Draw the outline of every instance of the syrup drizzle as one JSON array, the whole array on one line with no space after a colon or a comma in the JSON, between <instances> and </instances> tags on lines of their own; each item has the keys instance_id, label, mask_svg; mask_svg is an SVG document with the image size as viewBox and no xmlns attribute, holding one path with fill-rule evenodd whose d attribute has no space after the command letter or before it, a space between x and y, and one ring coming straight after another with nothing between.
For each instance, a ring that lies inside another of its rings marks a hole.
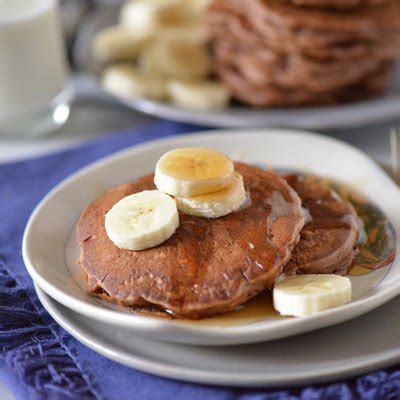
<instances>
[{"instance_id":1,"label":"syrup drizzle","mask_svg":"<svg viewBox=\"0 0 400 400\"><path fill-rule=\"evenodd\" d=\"M323 181L331 187L338 193L340 197L350 202L353 206L358 216L358 227L359 231L358 244L358 252L355 257L353 264L349 270L348 275L355 276L364 275L370 273L374 270L385 267L392 263L395 256L396 238L394 230L384 213L375 205L357 192L342 184L324 179Z\"/></svg>"},{"instance_id":2,"label":"syrup drizzle","mask_svg":"<svg viewBox=\"0 0 400 400\"><path fill-rule=\"evenodd\" d=\"M318 182L335 190L340 197L350 202L355 209L359 218L358 225L359 229L358 252L348 274L352 276L366 275L376 269L386 267L393 261L395 254L395 233L389 221L380 209L349 187L327 179L315 177ZM258 321L285 318L281 316L274 310L273 305L271 291L267 290L233 311L220 315L200 320L179 320L179 322L208 326L233 326L254 323ZM275 195L267 204L272 205L281 204L267 222L271 225L279 216L284 215L287 204L283 199L278 199ZM173 316L164 311L135 308L132 312L164 318L174 319ZM310 217L308 210L303 209L307 223ZM254 244L249 242L249 251L253 248ZM346 222L345 218L342 222Z\"/></svg>"}]
</instances>

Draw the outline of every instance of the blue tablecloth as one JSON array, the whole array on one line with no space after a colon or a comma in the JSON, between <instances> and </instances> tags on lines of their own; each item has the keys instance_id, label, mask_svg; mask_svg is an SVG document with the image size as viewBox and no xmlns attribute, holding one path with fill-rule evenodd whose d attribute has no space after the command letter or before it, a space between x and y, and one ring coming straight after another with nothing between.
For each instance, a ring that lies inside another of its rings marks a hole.
<instances>
[{"instance_id":1,"label":"blue tablecloth","mask_svg":"<svg viewBox=\"0 0 400 400\"><path fill-rule=\"evenodd\" d=\"M349 381L302 388L262 389L240 389L203 386L165 379L124 367L97 354L79 343L55 323L40 304L34 291L32 282L24 267L20 251L23 230L30 214L37 203L55 184L83 166L99 158L126 147L160 137L192 131L195 127L167 122L161 122L108 136L72 149L35 159L0 166L0 380L8 386L18 400L35 399L45 400L71 399L78 400L101 399L117 400L124 399L158 400L165 399L184 400L211 399L220 400L315 399L400 399L400 370L394 369L372 373Z\"/></svg>"}]
</instances>

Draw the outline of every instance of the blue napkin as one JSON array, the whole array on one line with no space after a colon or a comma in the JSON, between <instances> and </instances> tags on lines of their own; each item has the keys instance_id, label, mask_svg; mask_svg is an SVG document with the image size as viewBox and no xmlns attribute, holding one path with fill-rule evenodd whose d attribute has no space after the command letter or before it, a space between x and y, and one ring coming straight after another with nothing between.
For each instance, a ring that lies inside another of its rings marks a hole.
<instances>
[{"instance_id":1,"label":"blue napkin","mask_svg":"<svg viewBox=\"0 0 400 400\"><path fill-rule=\"evenodd\" d=\"M31 212L40 199L58 182L83 166L99 158L126 147L156 138L193 131L196 127L168 122L162 122L114 134L61 152L36 159L8 164L0 166L0 380L6 384L18 400L34 399L47 400L72 399L81 400L102 399L115 400L124 399L159 400L163 399L186 400L214 399L218 400L339 399L400 399L400 370L394 369L376 372L353 380L325 385L276 390L262 389L240 389L205 386L165 379L122 366L95 353L79 343L53 321L40 304L34 291L32 282L24 267L20 251L23 230Z\"/></svg>"}]
</instances>

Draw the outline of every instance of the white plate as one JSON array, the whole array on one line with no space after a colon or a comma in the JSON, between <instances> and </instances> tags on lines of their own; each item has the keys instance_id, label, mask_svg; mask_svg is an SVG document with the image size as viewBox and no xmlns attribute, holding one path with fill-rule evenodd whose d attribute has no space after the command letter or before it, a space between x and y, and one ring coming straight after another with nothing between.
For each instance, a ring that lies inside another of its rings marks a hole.
<instances>
[{"instance_id":1,"label":"white plate","mask_svg":"<svg viewBox=\"0 0 400 400\"><path fill-rule=\"evenodd\" d=\"M235 386L283 386L299 384L317 383L361 374L368 371L393 365L400 360L400 341L398 333L400 329L400 320L398 316L400 305L399 297L375 311L367 315L337 326L333 329L329 328L288 339L251 345L215 347L200 347L157 342L133 336L129 330L119 328L87 318L58 303L36 286L37 293L43 305L56 321L65 329L81 342L95 351L119 363L161 376L199 383Z\"/></svg>"},{"instance_id":2,"label":"white plate","mask_svg":"<svg viewBox=\"0 0 400 400\"><path fill-rule=\"evenodd\" d=\"M396 69L386 92L382 95L374 99L334 106L323 106L279 108L254 108L243 105L234 105L224 110L213 112L190 111L164 103L138 98L129 100L118 98L120 102L133 109L162 118L201 125L221 127L263 127L267 126L288 127L306 129L340 129L382 122L388 120L397 118L400 113L400 64ZM77 64L83 69L96 76L99 71L98 67L91 57L90 44L93 37L98 31L116 23L119 10L119 7L112 7L93 14L82 26L78 35L74 51L74 57Z\"/></svg>"},{"instance_id":3,"label":"white plate","mask_svg":"<svg viewBox=\"0 0 400 400\"><path fill-rule=\"evenodd\" d=\"M53 189L42 201L33 212L26 229L23 242L23 257L29 273L42 289L58 301L70 308L90 317L106 322L129 328L136 333L154 339L195 344L220 345L246 343L269 340L288 336L335 324L365 313L382 304L400 293L399 236L397 235L397 257L391 267L380 269L366 275L353 277L353 301L347 305L302 318L267 318L235 326L211 326L137 315L120 306L116 306L85 294L83 287L83 280L76 262L79 256L79 250L74 237L75 225L83 208L109 188L132 180L152 171L159 157L171 148L192 146L211 147L222 151L233 158L247 162L297 170L301 169L344 182L356 188L365 196L379 205L388 217L397 233L400 233L400 192L383 171L363 153L344 143L324 136L307 133L266 129L259 131L220 131L172 137L151 142L123 151L99 161L79 171Z\"/></svg>"}]
</instances>

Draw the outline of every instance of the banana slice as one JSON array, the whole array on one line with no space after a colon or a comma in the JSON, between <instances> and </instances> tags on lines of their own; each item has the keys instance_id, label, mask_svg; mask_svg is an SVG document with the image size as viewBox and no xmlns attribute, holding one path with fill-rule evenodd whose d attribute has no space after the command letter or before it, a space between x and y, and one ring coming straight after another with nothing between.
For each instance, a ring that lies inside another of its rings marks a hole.
<instances>
[{"instance_id":1,"label":"banana slice","mask_svg":"<svg viewBox=\"0 0 400 400\"><path fill-rule=\"evenodd\" d=\"M201 44L182 39L180 40L170 40L167 36L152 43L144 49L139 58L139 65L148 73L161 76L167 78L188 80L193 79L201 79L208 75L211 69L211 58L205 46Z\"/></svg>"},{"instance_id":2,"label":"banana slice","mask_svg":"<svg viewBox=\"0 0 400 400\"><path fill-rule=\"evenodd\" d=\"M131 250L141 250L153 247L160 244L171 237L179 225L179 217L175 201L169 196L157 190L147 190L126 197L117 202L106 215L105 220L105 226L108 237L119 248Z\"/></svg>"},{"instance_id":3,"label":"banana slice","mask_svg":"<svg viewBox=\"0 0 400 400\"><path fill-rule=\"evenodd\" d=\"M204 24L200 23L194 23L190 25L187 24L182 26L171 27L164 29L162 33L163 37L167 40L176 41L184 40L189 43L198 44L205 46L210 39L210 36L205 28Z\"/></svg>"},{"instance_id":4,"label":"banana slice","mask_svg":"<svg viewBox=\"0 0 400 400\"><path fill-rule=\"evenodd\" d=\"M128 2L122 7L120 15L120 24L132 30L143 37L151 37L159 35L165 29L186 25L190 25L198 21L200 17L199 13L196 13L194 9L186 6L184 2L177 0L140 0L133 2Z\"/></svg>"},{"instance_id":5,"label":"banana slice","mask_svg":"<svg viewBox=\"0 0 400 400\"><path fill-rule=\"evenodd\" d=\"M348 278L337 275L329 274L312 274L308 275L299 275L286 278L276 283L273 290L273 300L275 309L282 315L297 316L302 316L314 314L320 311L346 304L351 301L351 282Z\"/></svg>"},{"instance_id":6,"label":"banana slice","mask_svg":"<svg viewBox=\"0 0 400 400\"><path fill-rule=\"evenodd\" d=\"M133 32L125 28L119 26L115 26L102 30L94 37L91 48L92 53L94 60L102 64L117 61L134 61L137 57L144 44L144 39Z\"/></svg>"},{"instance_id":7,"label":"banana slice","mask_svg":"<svg viewBox=\"0 0 400 400\"><path fill-rule=\"evenodd\" d=\"M161 1L134 1L126 3L121 9L119 21L121 25L131 30L141 36L149 38L156 34L159 30L158 15L164 9L169 9L174 4L166 0L164 5Z\"/></svg>"},{"instance_id":8,"label":"banana slice","mask_svg":"<svg viewBox=\"0 0 400 400\"><path fill-rule=\"evenodd\" d=\"M133 66L128 64L119 64L108 67L103 71L102 83L105 90L115 95L127 98L138 97L143 97L156 100L163 100L166 96L166 84L164 79L144 73Z\"/></svg>"},{"instance_id":9,"label":"banana slice","mask_svg":"<svg viewBox=\"0 0 400 400\"><path fill-rule=\"evenodd\" d=\"M215 110L224 108L228 105L230 98L229 92L221 83L210 81L201 81L191 82L174 80L167 83L167 91L169 96L173 103L183 108L202 110Z\"/></svg>"},{"instance_id":10,"label":"banana slice","mask_svg":"<svg viewBox=\"0 0 400 400\"><path fill-rule=\"evenodd\" d=\"M232 183L226 188L216 192L190 197L174 197L177 204L178 210L186 214L200 217L211 218L218 218L229 214L239 209L246 200L246 193L242 176L235 172L233 175Z\"/></svg>"},{"instance_id":11,"label":"banana slice","mask_svg":"<svg viewBox=\"0 0 400 400\"><path fill-rule=\"evenodd\" d=\"M187 5L193 8L195 11L203 14L211 4L213 0L185 0L187 1Z\"/></svg>"},{"instance_id":12,"label":"banana slice","mask_svg":"<svg viewBox=\"0 0 400 400\"><path fill-rule=\"evenodd\" d=\"M154 181L158 189L173 196L184 197L190 197L213 192L221 190L229 186L232 181L234 169L233 163L229 158L218 152L210 149L202 148L180 148L171 151L163 155L157 162Z\"/></svg>"}]
</instances>

